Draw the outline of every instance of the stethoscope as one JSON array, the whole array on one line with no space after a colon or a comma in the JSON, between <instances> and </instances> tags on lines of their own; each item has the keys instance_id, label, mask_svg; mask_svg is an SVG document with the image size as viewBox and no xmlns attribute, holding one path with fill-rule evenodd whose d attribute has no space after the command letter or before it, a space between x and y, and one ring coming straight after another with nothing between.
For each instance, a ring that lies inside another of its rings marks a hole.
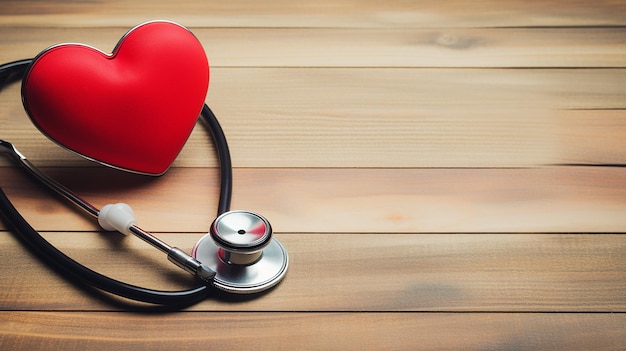
<instances>
[{"instance_id":1,"label":"stethoscope","mask_svg":"<svg viewBox=\"0 0 626 351\"><path fill-rule=\"evenodd\" d=\"M133 285L110 278L88 268L64 254L45 239L25 220L0 188L0 215L10 231L14 232L38 257L78 282L130 300L162 305L189 305L204 299L212 293L213 288L230 293L241 294L253 294L262 292L277 285L286 275L289 260L286 250L272 235L272 228L268 220L258 214L247 211L229 211L232 188L232 167L228 145L222 129L211 109L205 103L200 114L213 138L220 165L220 191L217 217L210 226L209 232L194 245L191 256L181 249L169 245L152 234L137 226L132 209L125 203L110 204L98 209L37 169L13 144L0 139L0 152L13 158L27 173L77 206L96 219L104 230L134 235L165 253L170 261L199 279L200 284L189 289L177 291L166 291L150 289ZM0 65L0 87L21 79L25 76L33 60L27 59Z\"/></svg>"}]
</instances>

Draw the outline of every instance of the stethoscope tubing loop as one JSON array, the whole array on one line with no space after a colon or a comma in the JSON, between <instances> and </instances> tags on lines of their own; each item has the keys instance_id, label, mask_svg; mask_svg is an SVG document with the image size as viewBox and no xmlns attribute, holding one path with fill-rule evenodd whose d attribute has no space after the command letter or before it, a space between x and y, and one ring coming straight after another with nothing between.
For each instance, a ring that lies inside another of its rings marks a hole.
<instances>
[{"instance_id":1,"label":"stethoscope tubing loop","mask_svg":"<svg viewBox=\"0 0 626 351\"><path fill-rule=\"evenodd\" d=\"M9 230L17 234L21 240L31 252L62 273L83 284L132 300L159 305L180 306L192 305L207 297L213 289L210 285L201 284L185 290L175 291L163 291L136 286L103 275L90 269L69 257L55 247L33 228L16 209L0 186L0 217L6 224ZM220 194L218 202L218 215L229 210L232 193L232 165L228 145L222 128L208 105L204 104L201 114L209 129L213 138L220 165ZM33 59L25 59L0 65L0 89L5 85L21 79Z\"/></svg>"}]
</instances>

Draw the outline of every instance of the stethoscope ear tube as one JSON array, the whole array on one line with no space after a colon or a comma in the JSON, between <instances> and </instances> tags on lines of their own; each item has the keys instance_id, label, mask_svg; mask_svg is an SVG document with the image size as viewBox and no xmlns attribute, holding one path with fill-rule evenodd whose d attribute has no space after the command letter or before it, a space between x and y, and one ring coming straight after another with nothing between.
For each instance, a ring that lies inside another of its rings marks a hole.
<instances>
[{"instance_id":1,"label":"stethoscope ear tube","mask_svg":"<svg viewBox=\"0 0 626 351\"><path fill-rule=\"evenodd\" d=\"M140 287L122 282L108 277L94 271L77 262L57 249L38 233L18 212L0 187L0 216L12 232L17 233L25 245L36 255L58 271L84 284L128 299L160 305L185 306L194 304L205 298L211 293L211 289L204 284L190 289L178 291L166 291L156 290Z\"/></svg>"}]
</instances>

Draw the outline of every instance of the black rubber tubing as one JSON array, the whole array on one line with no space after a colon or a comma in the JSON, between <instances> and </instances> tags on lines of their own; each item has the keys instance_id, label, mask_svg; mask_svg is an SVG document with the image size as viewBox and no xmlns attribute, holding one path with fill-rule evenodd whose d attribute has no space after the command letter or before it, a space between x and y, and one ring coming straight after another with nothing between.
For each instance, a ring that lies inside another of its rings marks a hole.
<instances>
[{"instance_id":1,"label":"black rubber tubing","mask_svg":"<svg viewBox=\"0 0 626 351\"><path fill-rule=\"evenodd\" d=\"M164 291L140 287L108 277L90 269L69 257L52 245L28 223L14 206L0 186L0 217L11 232L17 235L36 256L59 271L82 284L128 299L152 304L168 306L187 306L197 303L210 295L213 288L203 284L185 290L173 291ZM212 136L220 164L220 193L218 203L218 215L229 210L232 193L232 165L228 145L222 128L208 105L204 104L201 112L201 116L207 124ZM32 61L31 58L0 65L0 89L5 85L17 80L21 79Z\"/></svg>"}]
</instances>

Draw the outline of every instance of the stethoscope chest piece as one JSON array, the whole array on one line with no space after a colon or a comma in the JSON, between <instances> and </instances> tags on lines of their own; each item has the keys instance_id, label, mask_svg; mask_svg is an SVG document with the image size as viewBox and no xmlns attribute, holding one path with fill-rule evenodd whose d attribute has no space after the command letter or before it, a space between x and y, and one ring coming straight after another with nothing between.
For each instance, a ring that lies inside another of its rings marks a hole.
<instances>
[{"instance_id":1,"label":"stethoscope chest piece","mask_svg":"<svg viewBox=\"0 0 626 351\"><path fill-rule=\"evenodd\" d=\"M214 286L222 290L233 293L246 294L259 293L276 285L284 278L288 267L288 255L285 249L276 239L272 238L272 231L270 223L260 215L246 211L230 211L221 215L213 221L209 233L198 241L193 250L193 257L215 271Z\"/></svg>"}]
</instances>

